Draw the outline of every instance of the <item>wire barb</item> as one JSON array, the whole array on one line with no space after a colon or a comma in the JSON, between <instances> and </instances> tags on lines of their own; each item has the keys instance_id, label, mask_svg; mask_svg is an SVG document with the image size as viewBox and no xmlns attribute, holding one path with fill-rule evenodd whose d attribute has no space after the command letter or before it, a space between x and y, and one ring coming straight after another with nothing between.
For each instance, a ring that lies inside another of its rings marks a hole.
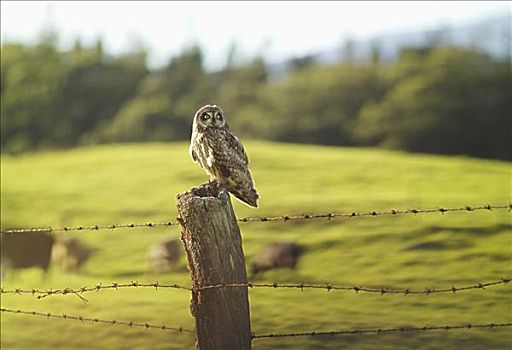
<instances>
[{"instance_id":1,"label":"wire barb","mask_svg":"<svg viewBox=\"0 0 512 350\"><path fill-rule=\"evenodd\" d=\"M266 338L286 337L321 336L349 335L360 334L376 334L380 335L384 333L402 333L413 332L428 331L445 330L445 331L461 329L487 329L503 327L511 327L512 323L500 323L478 324L468 324L470 323L462 325L429 326L419 327L411 327L389 328L367 329L339 330L341 331L315 331L307 332L285 333L278 334L274 333L262 334L253 334L251 339Z\"/></svg>"},{"instance_id":2,"label":"wire barb","mask_svg":"<svg viewBox=\"0 0 512 350\"><path fill-rule=\"evenodd\" d=\"M20 314L35 316L40 316L48 318L46 319L54 318L58 318L68 320L86 321L90 321L94 323L99 323L117 325L122 325L132 327L143 327L147 329L157 329L173 331L180 333L186 332L187 333L195 333L194 331L182 328L183 327L173 327L167 326L153 325L146 323L140 323L115 320L106 320L95 318L89 318L81 316L73 316L65 314L60 315L58 314L45 313L33 311L16 310L4 308L0 308L0 312Z\"/></svg>"},{"instance_id":3,"label":"wire barb","mask_svg":"<svg viewBox=\"0 0 512 350\"><path fill-rule=\"evenodd\" d=\"M488 204L480 206L465 206L450 208L412 209L403 209L401 210L393 209L386 211L353 212L349 213L337 213L331 212L324 214L279 215L277 216L247 217L238 219L239 222L262 222L303 220L324 218L330 220L339 217L343 217L348 218L352 217L379 216L393 216L405 214L437 213L456 212L464 211L467 212L472 212L484 210L490 211L496 209L507 209L512 212L512 203L505 205L492 205ZM2 234L41 232L78 231L108 229L112 230L123 228L146 228L167 227L180 225L181 218L177 218L176 221L161 222L155 223L151 222L139 223L96 225L65 226L58 228L50 227L13 229L1 231Z\"/></svg>"}]
</instances>

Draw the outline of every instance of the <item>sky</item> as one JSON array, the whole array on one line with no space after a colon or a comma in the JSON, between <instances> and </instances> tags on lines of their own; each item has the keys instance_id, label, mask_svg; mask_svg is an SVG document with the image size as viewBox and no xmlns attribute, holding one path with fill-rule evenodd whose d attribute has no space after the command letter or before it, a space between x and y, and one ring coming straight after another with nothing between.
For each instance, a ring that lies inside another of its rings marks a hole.
<instances>
[{"instance_id":1,"label":"sky","mask_svg":"<svg viewBox=\"0 0 512 350\"><path fill-rule=\"evenodd\" d=\"M62 48L69 48L79 36L83 44L91 44L101 35L106 49L113 54L119 54L141 46L149 50L148 64L153 68L166 64L171 56L196 43L204 50L206 68L212 69L221 68L225 64L228 50L235 42L239 59L248 59L261 54L269 61L278 62L291 57L339 47L347 39L368 39L385 34L413 32L449 26L454 26L508 14L512 12L512 2L507 1L431 2L308 2L304 1L274 2L228 2L98 1L36 1L7 1L1 0L1 43L20 41L33 44L38 38L42 28L51 23L59 35L59 43Z\"/></svg>"}]
</instances>

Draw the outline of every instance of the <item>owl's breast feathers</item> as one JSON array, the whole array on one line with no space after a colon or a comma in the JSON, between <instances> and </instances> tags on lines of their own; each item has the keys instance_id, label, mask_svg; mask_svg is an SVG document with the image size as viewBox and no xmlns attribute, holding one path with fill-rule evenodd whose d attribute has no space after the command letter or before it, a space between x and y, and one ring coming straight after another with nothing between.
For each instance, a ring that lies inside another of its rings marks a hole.
<instances>
[{"instance_id":1,"label":"owl's breast feathers","mask_svg":"<svg viewBox=\"0 0 512 350\"><path fill-rule=\"evenodd\" d=\"M259 196L255 188L253 179L250 171L248 168L249 161L243 146L238 139L227 130L215 128L210 128L199 134L193 135L190 152L193 159L199 163L206 171L212 179L217 181L222 184L236 197L249 205L256 207Z\"/></svg>"}]
</instances>

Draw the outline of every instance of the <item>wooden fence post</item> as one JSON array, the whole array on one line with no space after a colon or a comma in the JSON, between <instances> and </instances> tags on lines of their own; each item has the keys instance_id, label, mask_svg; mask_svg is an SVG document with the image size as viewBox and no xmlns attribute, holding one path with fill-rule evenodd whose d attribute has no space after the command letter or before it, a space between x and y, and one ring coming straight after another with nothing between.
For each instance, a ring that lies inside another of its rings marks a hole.
<instances>
[{"instance_id":1,"label":"wooden fence post","mask_svg":"<svg viewBox=\"0 0 512 350\"><path fill-rule=\"evenodd\" d=\"M196 320L197 341L196 345L199 350L206 350L217 349L221 350L238 349L251 349L250 317L247 287L238 287L203 289L197 289L204 286L224 284L247 284L247 277L239 227L234 213L229 195L225 190L219 190L215 184L205 184L198 188L194 188L183 194L178 195L178 208L182 230L181 238L183 242L187 256L189 269L191 273L193 287L191 305L191 312Z\"/></svg>"}]
</instances>

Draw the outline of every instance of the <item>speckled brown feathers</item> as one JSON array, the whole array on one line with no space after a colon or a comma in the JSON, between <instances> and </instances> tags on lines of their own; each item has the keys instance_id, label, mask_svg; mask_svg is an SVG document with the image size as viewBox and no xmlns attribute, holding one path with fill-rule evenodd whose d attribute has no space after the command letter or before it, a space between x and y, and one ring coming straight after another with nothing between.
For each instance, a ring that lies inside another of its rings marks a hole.
<instances>
[{"instance_id":1,"label":"speckled brown feathers","mask_svg":"<svg viewBox=\"0 0 512 350\"><path fill-rule=\"evenodd\" d=\"M219 107L207 105L199 109L194 118L190 150L191 157L196 162L206 171L209 176L211 181L216 181L219 185L223 186L236 197L250 206L257 207L257 202L259 196L255 188L253 179L250 171L248 167L249 161L243 146L236 136L230 132L222 110Z\"/></svg>"}]
</instances>

